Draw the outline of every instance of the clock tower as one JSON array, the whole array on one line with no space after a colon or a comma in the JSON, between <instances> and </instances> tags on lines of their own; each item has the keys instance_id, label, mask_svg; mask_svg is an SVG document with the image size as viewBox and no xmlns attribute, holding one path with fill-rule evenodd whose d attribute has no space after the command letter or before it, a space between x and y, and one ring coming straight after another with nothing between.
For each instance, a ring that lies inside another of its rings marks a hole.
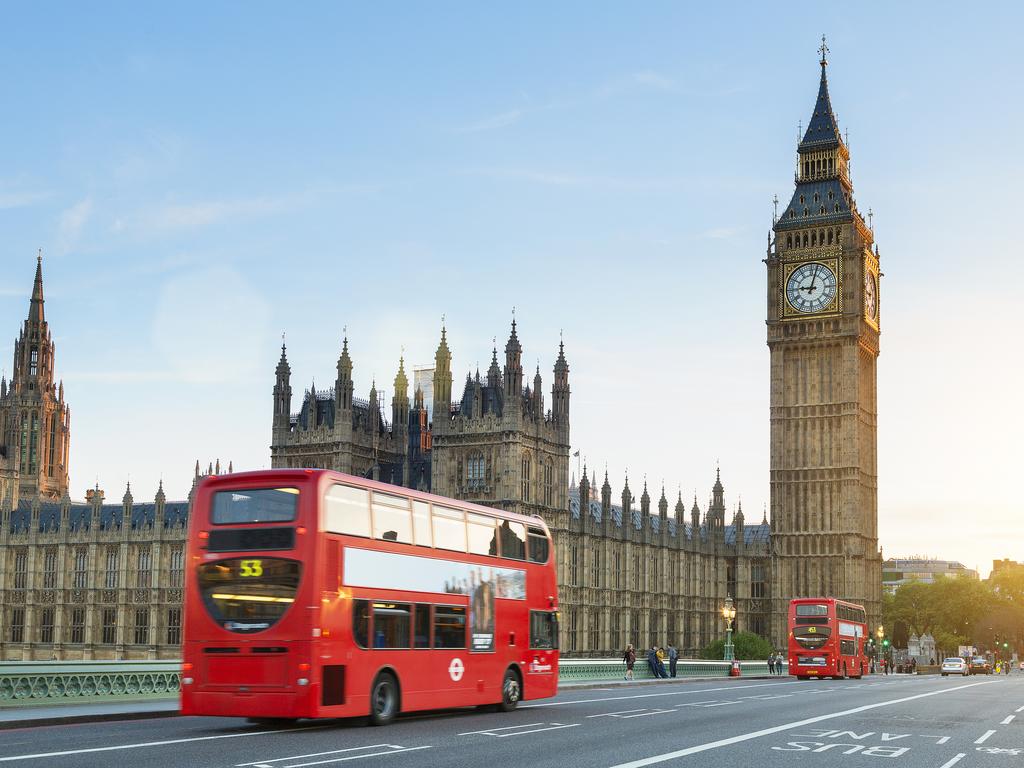
<instances>
[{"instance_id":1,"label":"clock tower","mask_svg":"<svg viewBox=\"0 0 1024 768\"><path fill-rule=\"evenodd\" d=\"M777 645L786 637L786 611L791 598L828 596L845 599L865 605L870 627L879 624L881 587L881 559L877 543L877 362L880 336L879 257L872 230L857 207L850 175L850 156L831 107L827 79L827 48L822 39L819 89L812 116L799 143L795 187L791 201L773 223L774 237L767 255L767 342L770 352L770 485L773 562L772 593L773 637Z\"/></svg>"}]
</instances>

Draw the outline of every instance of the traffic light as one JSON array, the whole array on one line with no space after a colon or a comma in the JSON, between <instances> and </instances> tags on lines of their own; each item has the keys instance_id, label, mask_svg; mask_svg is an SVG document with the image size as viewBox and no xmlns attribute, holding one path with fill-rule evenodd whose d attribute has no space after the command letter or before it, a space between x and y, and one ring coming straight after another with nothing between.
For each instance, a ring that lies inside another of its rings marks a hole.
<instances>
[{"instance_id":1,"label":"traffic light","mask_svg":"<svg viewBox=\"0 0 1024 768\"><path fill-rule=\"evenodd\" d=\"M887 639L884 639L883 641L883 645L884 647L888 647L890 643L891 642Z\"/></svg>"}]
</instances>

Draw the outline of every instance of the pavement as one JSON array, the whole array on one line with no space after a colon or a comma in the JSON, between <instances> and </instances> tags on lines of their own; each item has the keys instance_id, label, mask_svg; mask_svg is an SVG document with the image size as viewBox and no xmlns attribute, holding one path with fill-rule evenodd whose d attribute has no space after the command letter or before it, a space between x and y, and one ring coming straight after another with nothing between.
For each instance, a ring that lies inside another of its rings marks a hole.
<instances>
[{"instance_id":1,"label":"pavement","mask_svg":"<svg viewBox=\"0 0 1024 768\"><path fill-rule=\"evenodd\" d=\"M368 768L503 766L550 768L639 768L657 765L721 768L858 765L894 761L906 768L1014 767L1024 766L1024 675L1000 677L875 676L862 680L720 679L566 690L553 699L524 703L513 713L484 712L473 709L407 715L385 728L365 728L362 719L305 722L285 729L251 725L237 719L180 717L8 729L0 738L0 763L14 766L76 768L129 764L134 768L304 768L345 764L355 759Z\"/></svg>"}]
</instances>

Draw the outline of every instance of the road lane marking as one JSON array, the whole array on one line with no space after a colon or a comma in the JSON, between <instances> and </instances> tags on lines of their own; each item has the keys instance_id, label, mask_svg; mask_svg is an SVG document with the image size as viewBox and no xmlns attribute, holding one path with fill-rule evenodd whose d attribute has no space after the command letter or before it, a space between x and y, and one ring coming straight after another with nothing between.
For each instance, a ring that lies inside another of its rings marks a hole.
<instances>
[{"instance_id":1,"label":"road lane marking","mask_svg":"<svg viewBox=\"0 0 1024 768\"><path fill-rule=\"evenodd\" d=\"M939 768L951 768L964 757L966 756L966 753L958 753L956 756L941 766Z\"/></svg>"},{"instance_id":2,"label":"road lane marking","mask_svg":"<svg viewBox=\"0 0 1024 768\"><path fill-rule=\"evenodd\" d=\"M1024 712L1024 706L1021 706L1021 707L1014 711L1018 712L1016 713Z\"/></svg>"},{"instance_id":3,"label":"road lane marking","mask_svg":"<svg viewBox=\"0 0 1024 768\"><path fill-rule=\"evenodd\" d=\"M566 706L574 704L597 703L608 701L625 700L644 698L670 696L676 696L687 694L756 688L784 685L801 685L802 681L790 681L788 682L755 684L745 685L733 685L721 687L688 691L677 691L641 694L591 699L571 700L533 704L518 707L519 710L546 707Z\"/></svg>"},{"instance_id":4,"label":"road lane marking","mask_svg":"<svg viewBox=\"0 0 1024 768\"><path fill-rule=\"evenodd\" d=\"M431 748L430 744L425 746L387 750L379 752L356 755L345 757L302 763L289 764L285 766L281 766L278 768L306 768L309 766L322 765L379 756L399 754Z\"/></svg>"},{"instance_id":5,"label":"road lane marking","mask_svg":"<svg viewBox=\"0 0 1024 768\"><path fill-rule=\"evenodd\" d=\"M462 736L484 734L489 734L495 731L513 730L515 729L541 726L547 723L536 723L502 727L485 729L477 731L460 733L457 735Z\"/></svg>"},{"instance_id":6,"label":"road lane marking","mask_svg":"<svg viewBox=\"0 0 1024 768\"><path fill-rule=\"evenodd\" d=\"M259 768L271 763L317 757L334 754L364 750L384 748L395 749L405 749L399 745L383 744L375 744L336 750L277 758L269 759L263 759L251 762L236 765L236 768Z\"/></svg>"},{"instance_id":7,"label":"road lane marking","mask_svg":"<svg viewBox=\"0 0 1024 768\"><path fill-rule=\"evenodd\" d=\"M645 709L641 708L608 713L605 713L586 716L589 720L591 718L610 717L614 717L626 714L641 712L645 711Z\"/></svg>"},{"instance_id":8,"label":"road lane marking","mask_svg":"<svg viewBox=\"0 0 1024 768\"><path fill-rule=\"evenodd\" d=\"M0 762L4 762L104 752L134 749L220 739L256 736L325 729L331 727L326 725L300 728L238 733L186 738L121 745L60 751L56 752L0 757Z\"/></svg>"},{"instance_id":9,"label":"road lane marking","mask_svg":"<svg viewBox=\"0 0 1024 768\"><path fill-rule=\"evenodd\" d=\"M989 737L996 733L996 730L987 730L985 734L984 734L973 743L977 744L981 744L985 742Z\"/></svg>"},{"instance_id":10,"label":"road lane marking","mask_svg":"<svg viewBox=\"0 0 1024 768\"><path fill-rule=\"evenodd\" d=\"M640 768L678 758L789 730L815 723L846 716L878 708L943 694L981 685L993 684L993 680L984 682L967 684L951 688L944 688L915 695L861 706L850 709L793 722L714 741L675 751L615 765L611 768Z\"/></svg>"},{"instance_id":11,"label":"road lane marking","mask_svg":"<svg viewBox=\"0 0 1024 768\"><path fill-rule=\"evenodd\" d=\"M542 728L536 728L531 730L497 734L488 734L499 738L512 737L530 734L539 732L576 727L580 725L579 723L573 724L562 724L552 723L550 726Z\"/></svg>"},{"instance_id":12,"label":"road lane marking","mask_svg":"<svg viewBox=\"0 0 1024 768\"><path fill-rule=\"evenodd\" d=\"M1008 725L1009 724L1015 719L1015 715L1008 715L1000 724L1004 725Z\"/></svg>"},{"instance_id":13,"label":"road lane marking","mask_svg":"<svg viewBox=\"0 0 1024 768\"><path fill-rule=\"evenodd\" d=\"M620 719L628 719L637 717L646 716L676 712L676 709L657 709L653 710L639 714L634 714L625 716Z\"/></svg>"}]
</instances>

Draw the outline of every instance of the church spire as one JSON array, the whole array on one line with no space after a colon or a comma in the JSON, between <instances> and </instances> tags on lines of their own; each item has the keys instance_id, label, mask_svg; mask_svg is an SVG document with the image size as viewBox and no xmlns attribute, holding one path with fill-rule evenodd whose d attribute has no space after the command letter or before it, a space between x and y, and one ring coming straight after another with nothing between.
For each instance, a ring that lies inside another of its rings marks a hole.
<instances>
[{"instance_id":1,"label":"church spire","mask_svg":"<svg viewBox=\"0 0 1024 768\"><path fill-rule=\"evenodd\" d=\"M823 35L819 52L821 56L820 62L821 69L819 89L814 109L799 147L800 151L811 148L819 150L840 145L843 143L840 133L838 123L831 106L827 79L827 55L829 51Z\"/></svg>"},{"instance_id":2,"label":"church spire","mask_svg":"<svg viewBox=\"0 0 1024 768\"><path fill-rule=\"evenodd\" d=\"M44 307L42 269L42 254L40 249L37 254L37 268L35 274L33 290L30 303L29 322L40 324L44 323Z\"/></svg>"}]
</instances>

